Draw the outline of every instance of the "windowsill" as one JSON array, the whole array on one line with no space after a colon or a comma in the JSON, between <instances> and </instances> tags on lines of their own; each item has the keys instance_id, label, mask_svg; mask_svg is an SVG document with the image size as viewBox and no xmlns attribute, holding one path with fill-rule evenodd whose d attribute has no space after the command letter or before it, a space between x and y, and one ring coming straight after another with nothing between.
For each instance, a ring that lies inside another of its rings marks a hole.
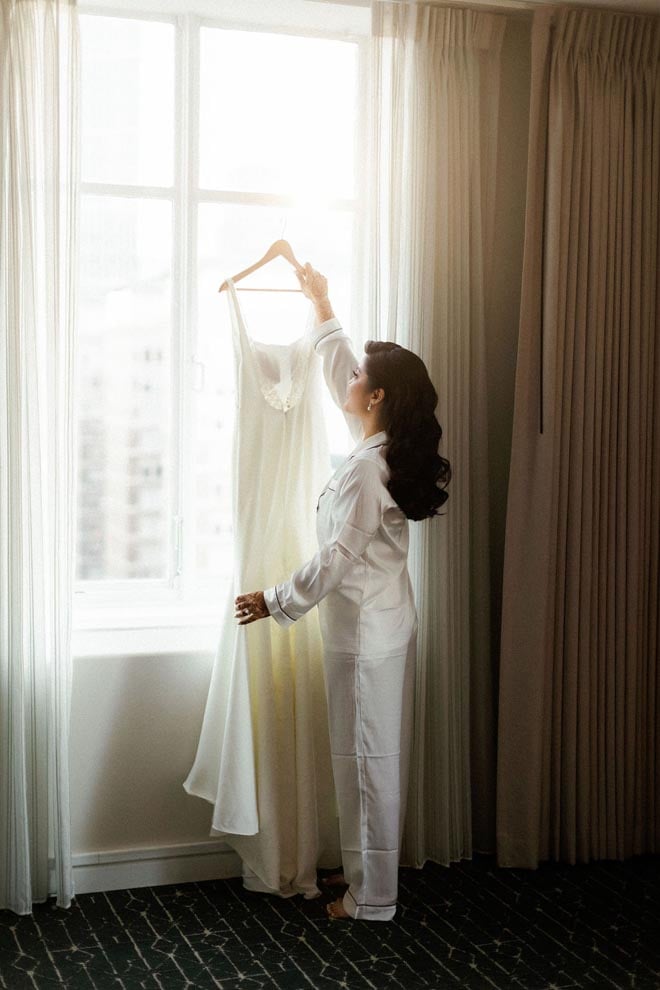
<instances>
[{"instance_id":1,"label":"windowsill","mask_svg":"<svg viewBox=\"0 0 660 990\"><path fill-rule=\"evenodd\" d=\"M222 606L218 605L214 610L208 609L177 607L169 610L144 608L137 612L125 608L83 609L76 616L75 626L72 632L72 654L74 658L117 656L138 656L205 652L216 651L220 630Z\"/></svg>"}]
</instances>

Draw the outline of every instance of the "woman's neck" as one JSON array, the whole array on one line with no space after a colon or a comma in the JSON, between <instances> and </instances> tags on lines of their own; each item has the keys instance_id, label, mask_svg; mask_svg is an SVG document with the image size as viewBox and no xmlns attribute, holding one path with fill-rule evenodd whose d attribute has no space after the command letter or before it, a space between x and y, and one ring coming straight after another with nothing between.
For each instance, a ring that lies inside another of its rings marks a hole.
<instances>
[{"instance_id":1,"label":"woman's neck","mask_svg":"<svg viewBox=\"0 0 660 990\"><path fill-rule=\"evenodd\" d=\"M377 425L374 426L364 427L364 434L362 439L365 440L370 438L378 433L382 432L382 428Z\"/></svg>"}]
</instances>

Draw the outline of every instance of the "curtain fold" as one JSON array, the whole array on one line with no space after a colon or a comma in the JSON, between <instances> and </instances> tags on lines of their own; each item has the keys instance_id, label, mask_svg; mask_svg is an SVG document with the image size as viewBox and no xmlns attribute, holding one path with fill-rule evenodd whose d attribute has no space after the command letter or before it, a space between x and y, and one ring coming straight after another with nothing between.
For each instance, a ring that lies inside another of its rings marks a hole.
<instances>
[{"instance_id":1,"label":"curtain fold","mask_svg":"<svg viewBox=\"0 0 660 990\"><path fill-rule=\"evenodd\" d=\"M68 744L71 684L71 622L75 536L74 513L74 285L76 232L78 36L76 4L45 0L0 0L0 144L2 167L0 206L0 378L2 385L0 404L0 782L0 907L26 915L54 889L58 906L69 907L73 893L70 841Z\"/></svg>"},{"instance_id":2,"label":"curtain fold","mask_svg":"<svg viewBox=\"0 0 660 990\"><path fill-rule=\"evenodd\" d=\"M410 567L420 618L414 748L402 862L421 867L427 858L446 864L472 855L474 834L481 849L494 848L495 706L489 622L488 473L484 302L492 240L500 63L505 20L502 16L427 4L376 2L372 4L370 142L368 185L370 248L369 298L364 322L374 336L395 341L422 356L440 397L436 412L444 433L440 452L451 461L453 476L444 513L438 518L411 525Z\"/></svg>"},{"instance_id":3,"label":"curtain fold","mask_svg":"<svg viewBox=\"0 0 660 990\"><path fill-rule=\"evenodd\" d=\"M532 80L524 266L504 566L497 791L497 844L499 865L532 868L548 858L572 863L659 850L660 751L658 666L660 494L660 371L658 270L660 154L660 19L599 11L563 10L535 13L532 37Z\"/></svg>"}]
</instances>

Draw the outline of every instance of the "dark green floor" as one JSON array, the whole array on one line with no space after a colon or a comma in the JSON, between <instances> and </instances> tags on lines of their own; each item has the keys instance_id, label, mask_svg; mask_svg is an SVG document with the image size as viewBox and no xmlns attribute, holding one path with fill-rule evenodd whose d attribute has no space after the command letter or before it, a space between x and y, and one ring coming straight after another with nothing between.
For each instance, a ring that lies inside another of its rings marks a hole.
<instances>
[{"instance_id":1,"label":"dark green floor","mask_svg":"<svg viewBox=\"0 0 660 990\"><path fill-rule=\"evenodd\" d=\"M393 922L328 921L323 907L331 895L311 902L298 897L286 900L245 892L239 879L79 895L69 911L56 908L53 901L36 906L32 916L20 917L8 911L0 911L0 986L9 990L52 987L175 990L186 988L321 990L325 988L508 988L660 988L660 857L637 857L624 862L609 861L574 867L546 864L535 871L497 869L492 857L481 856L444 868L429 863L422 871L401 869L399 906Z\"/></svg>"}]
</instances>

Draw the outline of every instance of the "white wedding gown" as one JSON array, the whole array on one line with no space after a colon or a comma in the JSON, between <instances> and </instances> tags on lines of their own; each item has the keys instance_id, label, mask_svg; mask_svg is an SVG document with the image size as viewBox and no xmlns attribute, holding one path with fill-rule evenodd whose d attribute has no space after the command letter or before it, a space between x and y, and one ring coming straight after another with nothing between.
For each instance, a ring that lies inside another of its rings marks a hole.
<instances>
[{"instance_id":1,"label":"white wedding gown","mask_svg":"<svg viewBox=\"0 0 660 990\"><path fill-rule=\"evenodd\" d=\"M317 608L286 630L269 618L240 627L234 618L234 595L265 589L286 577L317 551L315 512L318 496L332 473L323 414L319 362L308 333L290 345L269 345L249 338L232 280L227 279L236 375L236 420L233 457L233 528L235 545L234 588L226 603L196 757L183 788L213 804L211 836L224 838L243 860L243 883L248 889L288 896L300 893L307 897L317 897L316 868L338 866L341 856L329 737L321 636Z\"/></svg>"}]
</instances>

